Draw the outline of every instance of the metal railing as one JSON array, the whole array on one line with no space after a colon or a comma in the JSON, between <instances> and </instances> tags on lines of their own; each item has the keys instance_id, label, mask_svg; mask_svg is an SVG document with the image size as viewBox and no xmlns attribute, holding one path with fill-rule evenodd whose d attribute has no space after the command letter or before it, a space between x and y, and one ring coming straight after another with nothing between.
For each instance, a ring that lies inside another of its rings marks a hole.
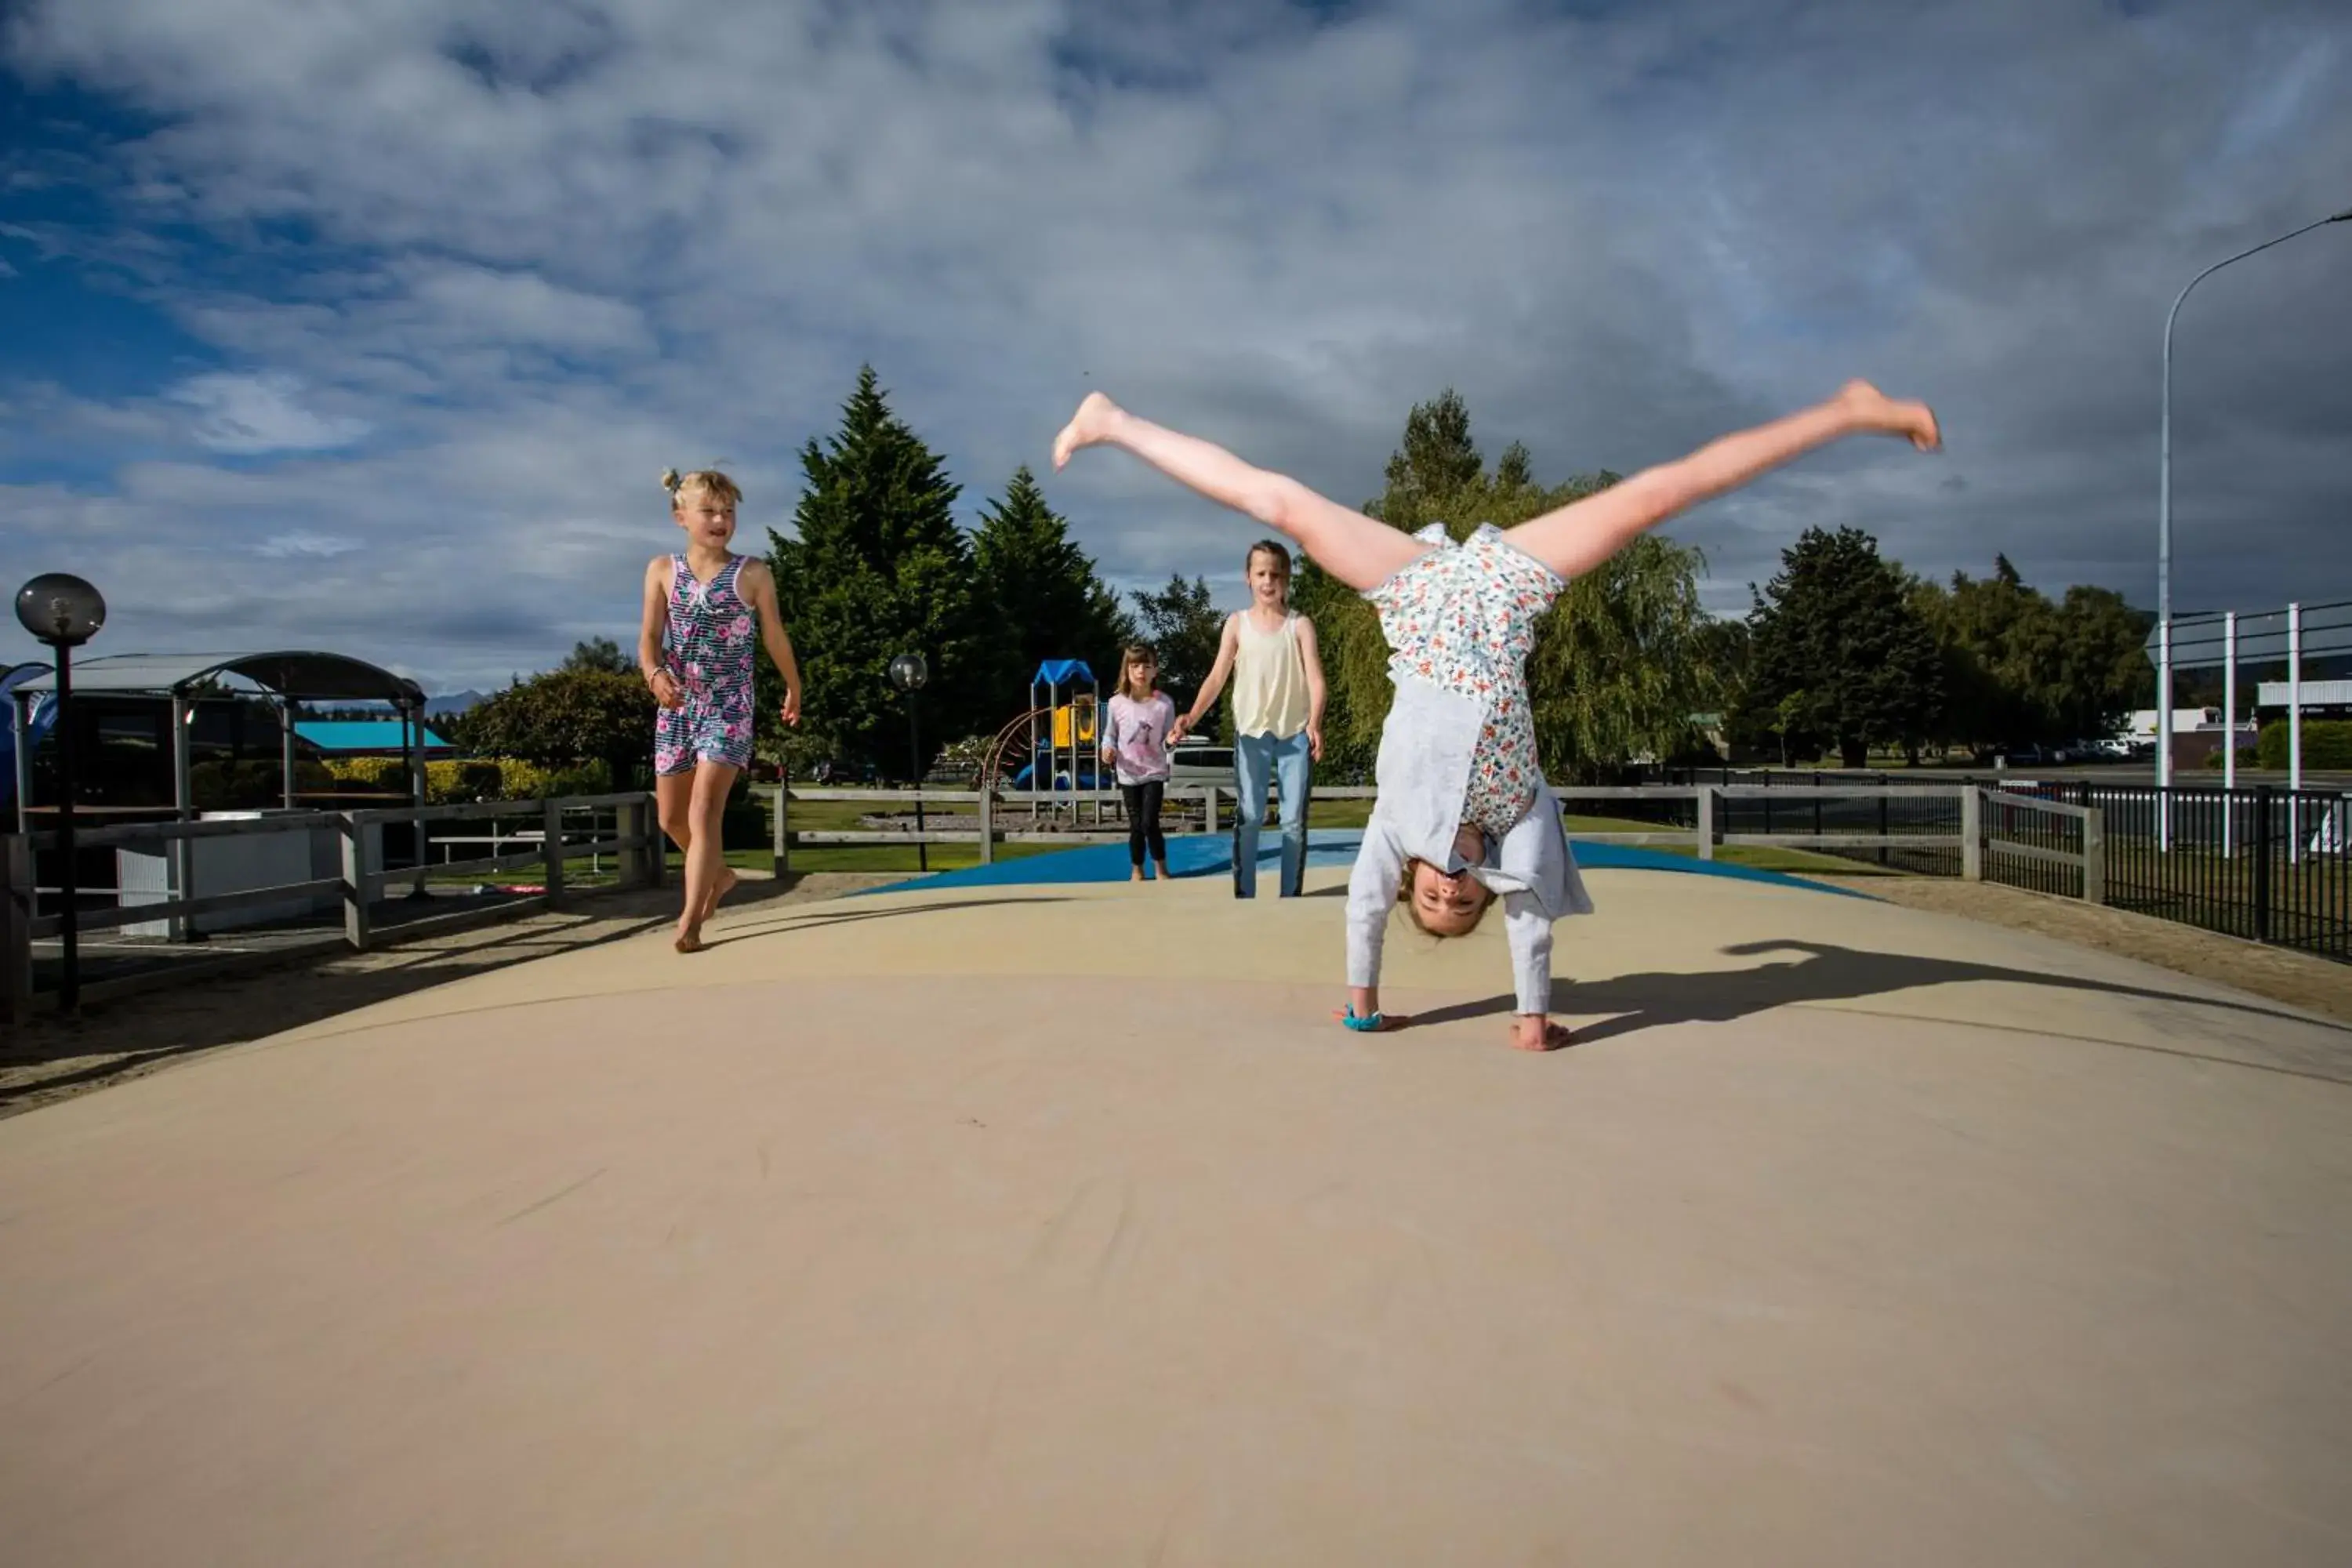
<instances>
[{"instance_id":1,"label":"metal railing","mask_svg":"<svg viewBox=\"0 0 2352 1568\"><path fill-rule=\"evenodd\" d=\"M1892 794L1877 785L1827 785L1793 794L1767 785L1696 784L1554 787L1565 812L1606 803L1611 816L1645 824L1633 829L1574 830L1578 841L1691 847L1700 858L1712 860L1720 847L1790 848L1974 879L1983 873L1983 790L1965 784L1921 784ZM1005 808L1032 804L1028 792L808 788L766 786L775 871L786 874L794 847L931 844L975 846L982 864L992 863L1000 844L1087 845L1118 841L1126 828L1009 826ZM2058 839L2070 830L2076 869L2069 896L2095 897L2102 878L2082 868L2083 843L2097 844L2096 812L2053 812L2078 826L2032 836L2011 824L2046 803L2021 796L2010 805L1994 858L2004 880L2008 863L2063 855ZM791 824L793 802L911 805L919 799L925 806L964 807L972 826L944 828L798 828ZM1169 802L1200 802L1207 832L1215 833L1235 792L1223 784L1177 784L1165 793ZM1379 792L1370 786L1330 786L1313 790L1315 799L1374 799ZM1119 811L1121 798L1110 792L1082 792L1079 799L1104 811Z\"/></svg>"}]
</instances>

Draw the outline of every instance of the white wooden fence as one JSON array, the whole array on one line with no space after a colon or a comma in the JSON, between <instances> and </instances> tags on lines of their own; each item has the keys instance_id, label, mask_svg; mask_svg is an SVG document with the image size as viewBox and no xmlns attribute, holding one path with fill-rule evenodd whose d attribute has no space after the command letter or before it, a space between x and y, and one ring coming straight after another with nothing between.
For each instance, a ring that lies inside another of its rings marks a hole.
<instances>
[{"instance_id":1,"label":"white wooden fence","mask_svg":"<svg viewBox=\"0 0 2352 1568\"><path fill-rule=\"evenodd\" d=\"M1958 849L1965 880L1982 880L1986 857L2054 860L2080 868L2084 900L2102 902L2104 848L2100 810L1963 785L1903 785L1894 798L1957 800L1958 833L1727 832L1718 829L1724 802L1767 799L1808 806L1842 799L1886 800L1890 788L1881 785L1820 786L1799 793L1763 785L1554 786L1564 809L1609 802L1690 801L1694 807L1695 826L1574 833L1579 841L1691 847L1702 860L1712 860L1721 847L1780 847L1813 850L1891 849ZM1087 845L1124 838L1126 828L1024 827L1008 808L1025 805L1091 804L1099 814L1120 808L1120 796L1109 791L1052 794L936 789L905 790L807 787L760 786L770 805L772 848L777 875L788 872L794 846L975 845L982 864L992 864L1000 844ZM977 818L971 828L803 830L791 826L791 803L850 802L909 808L917 802L961 809ZM1227 802L1239 805L1235 790L1224 784L1178 784L1167 789L1165 799L1202 803L1207 832L1216 833ZM1311 792L1317 799L1372 799L1378 790L1365 786L1318 787ZM2053 847L2051 819L2075 821L2074 847ZM1995 828L1988 832L1984 806L1996 803Z\"/></svg>"},{"instance_id":2,"label":"white wooden fence","mask_svg":"<svg viewBox=\"0 0 2352 1568\"><path fill-rule=\"evenodd\" d=\"M629 792L599 795L330 812L292 812L221 820L161 821L77 831L76 850L111 848L156 854L174 868L163 897L76 911L77 935L160 924L176 940L188 937L200 917L242 911L329 910L341 902L342 944L362 952L377 942L375 909L394 888L436 877L475 875L535 868L545 890L501 904L494 913L502 918L565 899L565 861L582 856L615 856L617 887L659 885L667 864L651 794ZM58 835L49 831L0 837L0 1009L12 1024L23 1021L34 1003L33 945L62 935L62 915L37 913L39 895L56 890L35 886L35 850L55 851ZM207 840L248 838L277 835L305 847L294 858L317 862L315 848L323 837L335 841L339 864L328 874L247 882L230 890L205 893L197 846ZM382 830L386 824L415 824L420 837L428 824L526 821L538 832L529 847L445 864L386 867ZM401 921L402 937L447 927L446 918ZM86 996L104 994L102 984L83 987Z\"/></svg>"},{"instance_id":3,"label":"white wooden fence","mask_svg":"<svg viewBox=\"0 0 2352 1568\"><path fill-rule=\"evenodd\" d=\"M283 814L230 820L146 823L77 833L78 847L157 851L175 868L163 897L79 912L78 932L162 924L183 938L204 915L341 905L341 944L361 951L380 940L374 910L393 887L442 878L537 868L546 890L501 904L488 918L502 918L564 899L567 858L614 855L618 886L658 886L667 859L650 794L634 792L531 801ZM1963 879L1982 879L1990 858L1999 880L2005 864L2054 866L2079 871L2081 899L2104 902L2104 832L2101 810L1968 785L1823 786L1797 793L1764 785L1560 786L1554 791L1566 810L1613 802L1691 801L1694 825L1575 833L1580 841L1690 847L1703 861L1726 846L1822 850L1958 849ZM788 875L795 847L969 845L989 864L1001 844L1087 845L1120 840L1126 828L1098 826L1120 806L1114 792L1087 792L1075 798L1094 807L1097 826L1035 825L1037 809L1048 804L1075 806L1071 794L754 786L768 800L774 871ZM1725 803L1764 798L1810 805L1843 798L1921 800L1955 797L1959 832L1722 832ZM60 935L60 915L39 913L33 850L54 848L55 833L0 836L0 1013L21 1022L33 1005L33 944ZM331 870L207 894L198 890L196 845L206 839L270 835L331 836L341 853ZM448 863L386 867L382 844L384 824L431 824L511 822L530 837L513 850ZM794 827L793 803L843 802L905 808L919 802L967 814L973 826L919 829ZM1209 832L1216 833L1236 795L1230 785L1185 784L1169 790L1169 799L1199 802ZM1316 789L1320 799L1372 799L1371 787L1339 786ZM445 927L450 918L486 918L472 914L399 922L402 936Z\"/></svg>"}]
</instances>

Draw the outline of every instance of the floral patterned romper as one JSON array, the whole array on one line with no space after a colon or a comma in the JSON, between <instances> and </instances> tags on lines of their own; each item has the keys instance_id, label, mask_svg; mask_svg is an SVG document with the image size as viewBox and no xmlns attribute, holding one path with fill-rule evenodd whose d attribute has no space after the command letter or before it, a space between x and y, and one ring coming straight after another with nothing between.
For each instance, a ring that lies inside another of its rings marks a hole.
<instances>
[{"instance_id":1,"label":"floral patterned romper","mask_svg":"<svg viewBox=\"0 0 2352 1568\"><path fill-rule=\"evenodd\" d=\"M1374 605L1391 648L1390 674L1429 682L1475 700L1487 710L1475 752L1461 819L1500 839L1533 804L1540 774L1525 668L1534 642L1536 621L1568 584L1547 566L1507 542L1501 531L1487 523L1457 545L1439 524L1424 528L1413 536L1435 546L1364 595Z\"/></svg>"},{"instance_id":2,"label":"floral patterned romper","mask_svg":"<svg viewBox=\"0 0 2352 1568\"><path fill-rule=\"evenodd\" d=\"M664 637L664 664L682 691L681 707L658 710L656 725L656 771L663 776L690 772L701 758L746 769L752 759L755 614L740 596L736 585L746 557L733 554L708 585L699 583L683 553L675 555Z\"/></svg>"}]
</instances>

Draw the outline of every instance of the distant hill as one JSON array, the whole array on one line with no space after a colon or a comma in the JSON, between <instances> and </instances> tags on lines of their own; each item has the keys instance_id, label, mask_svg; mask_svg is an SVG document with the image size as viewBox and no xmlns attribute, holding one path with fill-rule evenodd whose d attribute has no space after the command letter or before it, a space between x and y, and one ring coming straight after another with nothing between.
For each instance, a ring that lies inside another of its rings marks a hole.
<instances>
[{"instance_id":1,"label":"distant hill","mask_svg":"<svg viewBox=\"0 0 2352 1568\"><path fill-rule=\"evenodd\" d=\"M483 694L470 689L460 692L428 698L424 710L428 717L461 713L486 700Z\"/></svg>"}]
</instances>

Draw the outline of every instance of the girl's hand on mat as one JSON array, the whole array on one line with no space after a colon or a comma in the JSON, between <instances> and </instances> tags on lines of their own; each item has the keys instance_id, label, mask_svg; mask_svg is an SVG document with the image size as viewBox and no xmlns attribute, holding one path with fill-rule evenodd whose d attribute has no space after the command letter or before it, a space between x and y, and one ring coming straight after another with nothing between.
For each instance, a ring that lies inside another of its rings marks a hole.
<instances>
[{"instance_id":1,"label":"girl's hand on mat","mask_svg":"<svg viewBox=\"0 0 2352 1568\"><path fill-rule=\"evenodd\" d=\"M1512 1019L1511 1044L1517 1049L1540 1052L1561 1048L1573 1043L1573 1033L1568 1026L1554 1023L1540 1016L1518 1015Z\"/></svg>"}]
</instances>

